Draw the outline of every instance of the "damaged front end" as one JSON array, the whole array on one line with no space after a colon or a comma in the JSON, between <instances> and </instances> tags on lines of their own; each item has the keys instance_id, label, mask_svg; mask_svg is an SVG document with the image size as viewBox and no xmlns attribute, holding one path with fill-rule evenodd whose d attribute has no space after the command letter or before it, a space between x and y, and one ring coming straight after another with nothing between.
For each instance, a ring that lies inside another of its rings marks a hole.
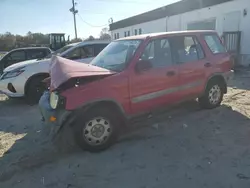
<instances>
[{"instance_id":1,"label":"damaged front end","mask_svg":"<svg viewBox=\"0 0 250 188\"><path fill-rule=\"evenodd\" d=\"M77 115L76 111L70 111L65 108L67 100L68 99L61 95L61 93L72 88L76 88L82 85L86 85L114 74L114 72L98 67L76 62L59 57L54 56L52 59L50 73L50 86L49 90L44 92L44 93L40 99L39 104L39 108L42 116L42 120L51 127L51 132L58 133L65 124L69 125L73 124L76 119Z\"/></svg>"}]
</instances>

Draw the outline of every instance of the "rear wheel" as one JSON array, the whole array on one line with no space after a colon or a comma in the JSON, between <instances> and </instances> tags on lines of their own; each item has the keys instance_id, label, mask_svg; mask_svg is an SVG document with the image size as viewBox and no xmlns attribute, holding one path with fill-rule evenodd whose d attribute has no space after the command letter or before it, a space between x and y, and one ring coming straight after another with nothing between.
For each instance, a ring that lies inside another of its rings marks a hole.
<instances>
[{"instance_id":1,"label":"rear wheel","mask_svg":"<svg viewBox=\"0 0 250 188\"><path fill-rule=\"evenodd\" d=\"M199 102L200 106L204 108L211 109L216 107L220 105L223 99L223 84L220 82L218 82L215 80L208 83L207 87L203 96L199 98Z\"/></svg>"},{"instance_id":2,"label":"rear wheel","mask_svg":"<svg viewBox=\"0 0 250 188\"><path fill-rule=\"evenodd\" d=\"M94 107L86 112L84 116L84 117L78 119L78 120L76 124L73 128L76 141L76 142L82 149L87 150L92 152L96 152L104 150L111 146L117 139L118 134L119 118L115 113L108 110L102 107Z\"/></svg>"},{"instance_id":3,"label":"rear wheel","mask_svg":"<svg viewBox=\"0 0 250 188\"><path fill-rule=\"evenodd\" d=\"M38 102L46 88L45 84L41 82L48 76L38 76L33 78L32 78L28 84L25 97L27 102L30 104L34 104L38 103Z\"/></svg>"}]
</instances>

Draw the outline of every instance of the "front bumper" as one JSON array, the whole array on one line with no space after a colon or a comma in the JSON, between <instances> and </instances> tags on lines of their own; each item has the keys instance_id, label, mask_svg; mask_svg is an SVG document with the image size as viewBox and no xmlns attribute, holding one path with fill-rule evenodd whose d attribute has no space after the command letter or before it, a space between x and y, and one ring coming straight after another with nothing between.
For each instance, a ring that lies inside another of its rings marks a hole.
<instances>
[{"instance_id":1,"label":"front bumper","mask_svg":"<svg viewBox=\"0 0 250 188\"><path fill-rule=\"evenodd\" d=\"M72 113L71 111L67 111L63 109L57 109L55 110L50 107L49 99L50 95L50 94L47 90L42 96L39 101L39 106L40 112L42 116L42 120L47 124L52 126L56 126L58 127L62 126L62 125L70 120L71 115Z\"/></svg>"},{"instance_id":2,"label":"front bumper","mask_svg":"<svg viewBox=\"0 0 250 188\"><path fill-rule=\"evenodd\" d=\"M0 78L0 93L4 94L10 97L23 97L25 95L24 92L24 87L27 79L23 76L22 75L12 78L5 79L1 80ZM9 88L11 87L10 86L14 88L14 90Z\"/></svg>"}]
</instances>

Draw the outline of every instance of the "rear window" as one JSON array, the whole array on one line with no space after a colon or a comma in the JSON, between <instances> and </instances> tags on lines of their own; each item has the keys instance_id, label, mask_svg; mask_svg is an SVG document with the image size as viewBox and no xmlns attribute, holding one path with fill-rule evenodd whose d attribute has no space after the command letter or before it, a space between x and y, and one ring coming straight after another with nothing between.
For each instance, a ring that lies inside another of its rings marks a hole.
<instances>
[{"instance_id":1,"label":"rear window","mask_svg":"<svg viewBox=\"0 0 250 188\"><path fill-rule=\"evenodd\" d=\"M222 44L218 36L216 35L205 35L205 38L204 38L208 46L212 52L213 53L215 54L220 53L225 53L226 51L226 50Z\"/></svg>"}]
</instances>

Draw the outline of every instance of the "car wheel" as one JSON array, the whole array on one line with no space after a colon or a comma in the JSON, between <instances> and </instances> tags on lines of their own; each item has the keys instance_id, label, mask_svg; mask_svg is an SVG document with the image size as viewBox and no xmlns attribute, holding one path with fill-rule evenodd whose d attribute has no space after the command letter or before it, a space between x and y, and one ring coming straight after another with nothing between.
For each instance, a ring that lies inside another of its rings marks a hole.
<instances>
[{"instance_id":1,"label":"car wheel","mask_svg":"<svg viewBox=\"0 0 250 188\"><path fill-rule=\"evenodd\" d=\"M117 140L118 132L119 117L110 111L102 107L97 107L91 109L85 113L83 117L77 120L76 124L73 128L76 141L76 142L82 149L87 150L93 152L98 152L106 149L110 147Z\"/></svg>"},{"instance_id":2,"label":"car wheel","mask_svg":"<svg viewBox=\"0 0 250 188\"><path fill-rule=\"evenodd\" d=\"M208 83L207 87L203 96L200 98L199 99L200 106L207 109L211 109L219 106L221 103L223 99L223 87L221 83L220 82L212 81L209 83Z\"/></svg>"},{"instance_id":3,"label":"car wheel","mask_svg":"<svg viewBox=\"0 0 250 188\"><path fill-rule=\"evenodd\" d=\"M45 84L41 82L47 77L45 76L39 76L37 77L32 78L29 83L28 86L25 97L27 102L30 104L34 104L38 103L38 102L41 97L43 93L46 89Z\"/></svg>"}]
</instances>

